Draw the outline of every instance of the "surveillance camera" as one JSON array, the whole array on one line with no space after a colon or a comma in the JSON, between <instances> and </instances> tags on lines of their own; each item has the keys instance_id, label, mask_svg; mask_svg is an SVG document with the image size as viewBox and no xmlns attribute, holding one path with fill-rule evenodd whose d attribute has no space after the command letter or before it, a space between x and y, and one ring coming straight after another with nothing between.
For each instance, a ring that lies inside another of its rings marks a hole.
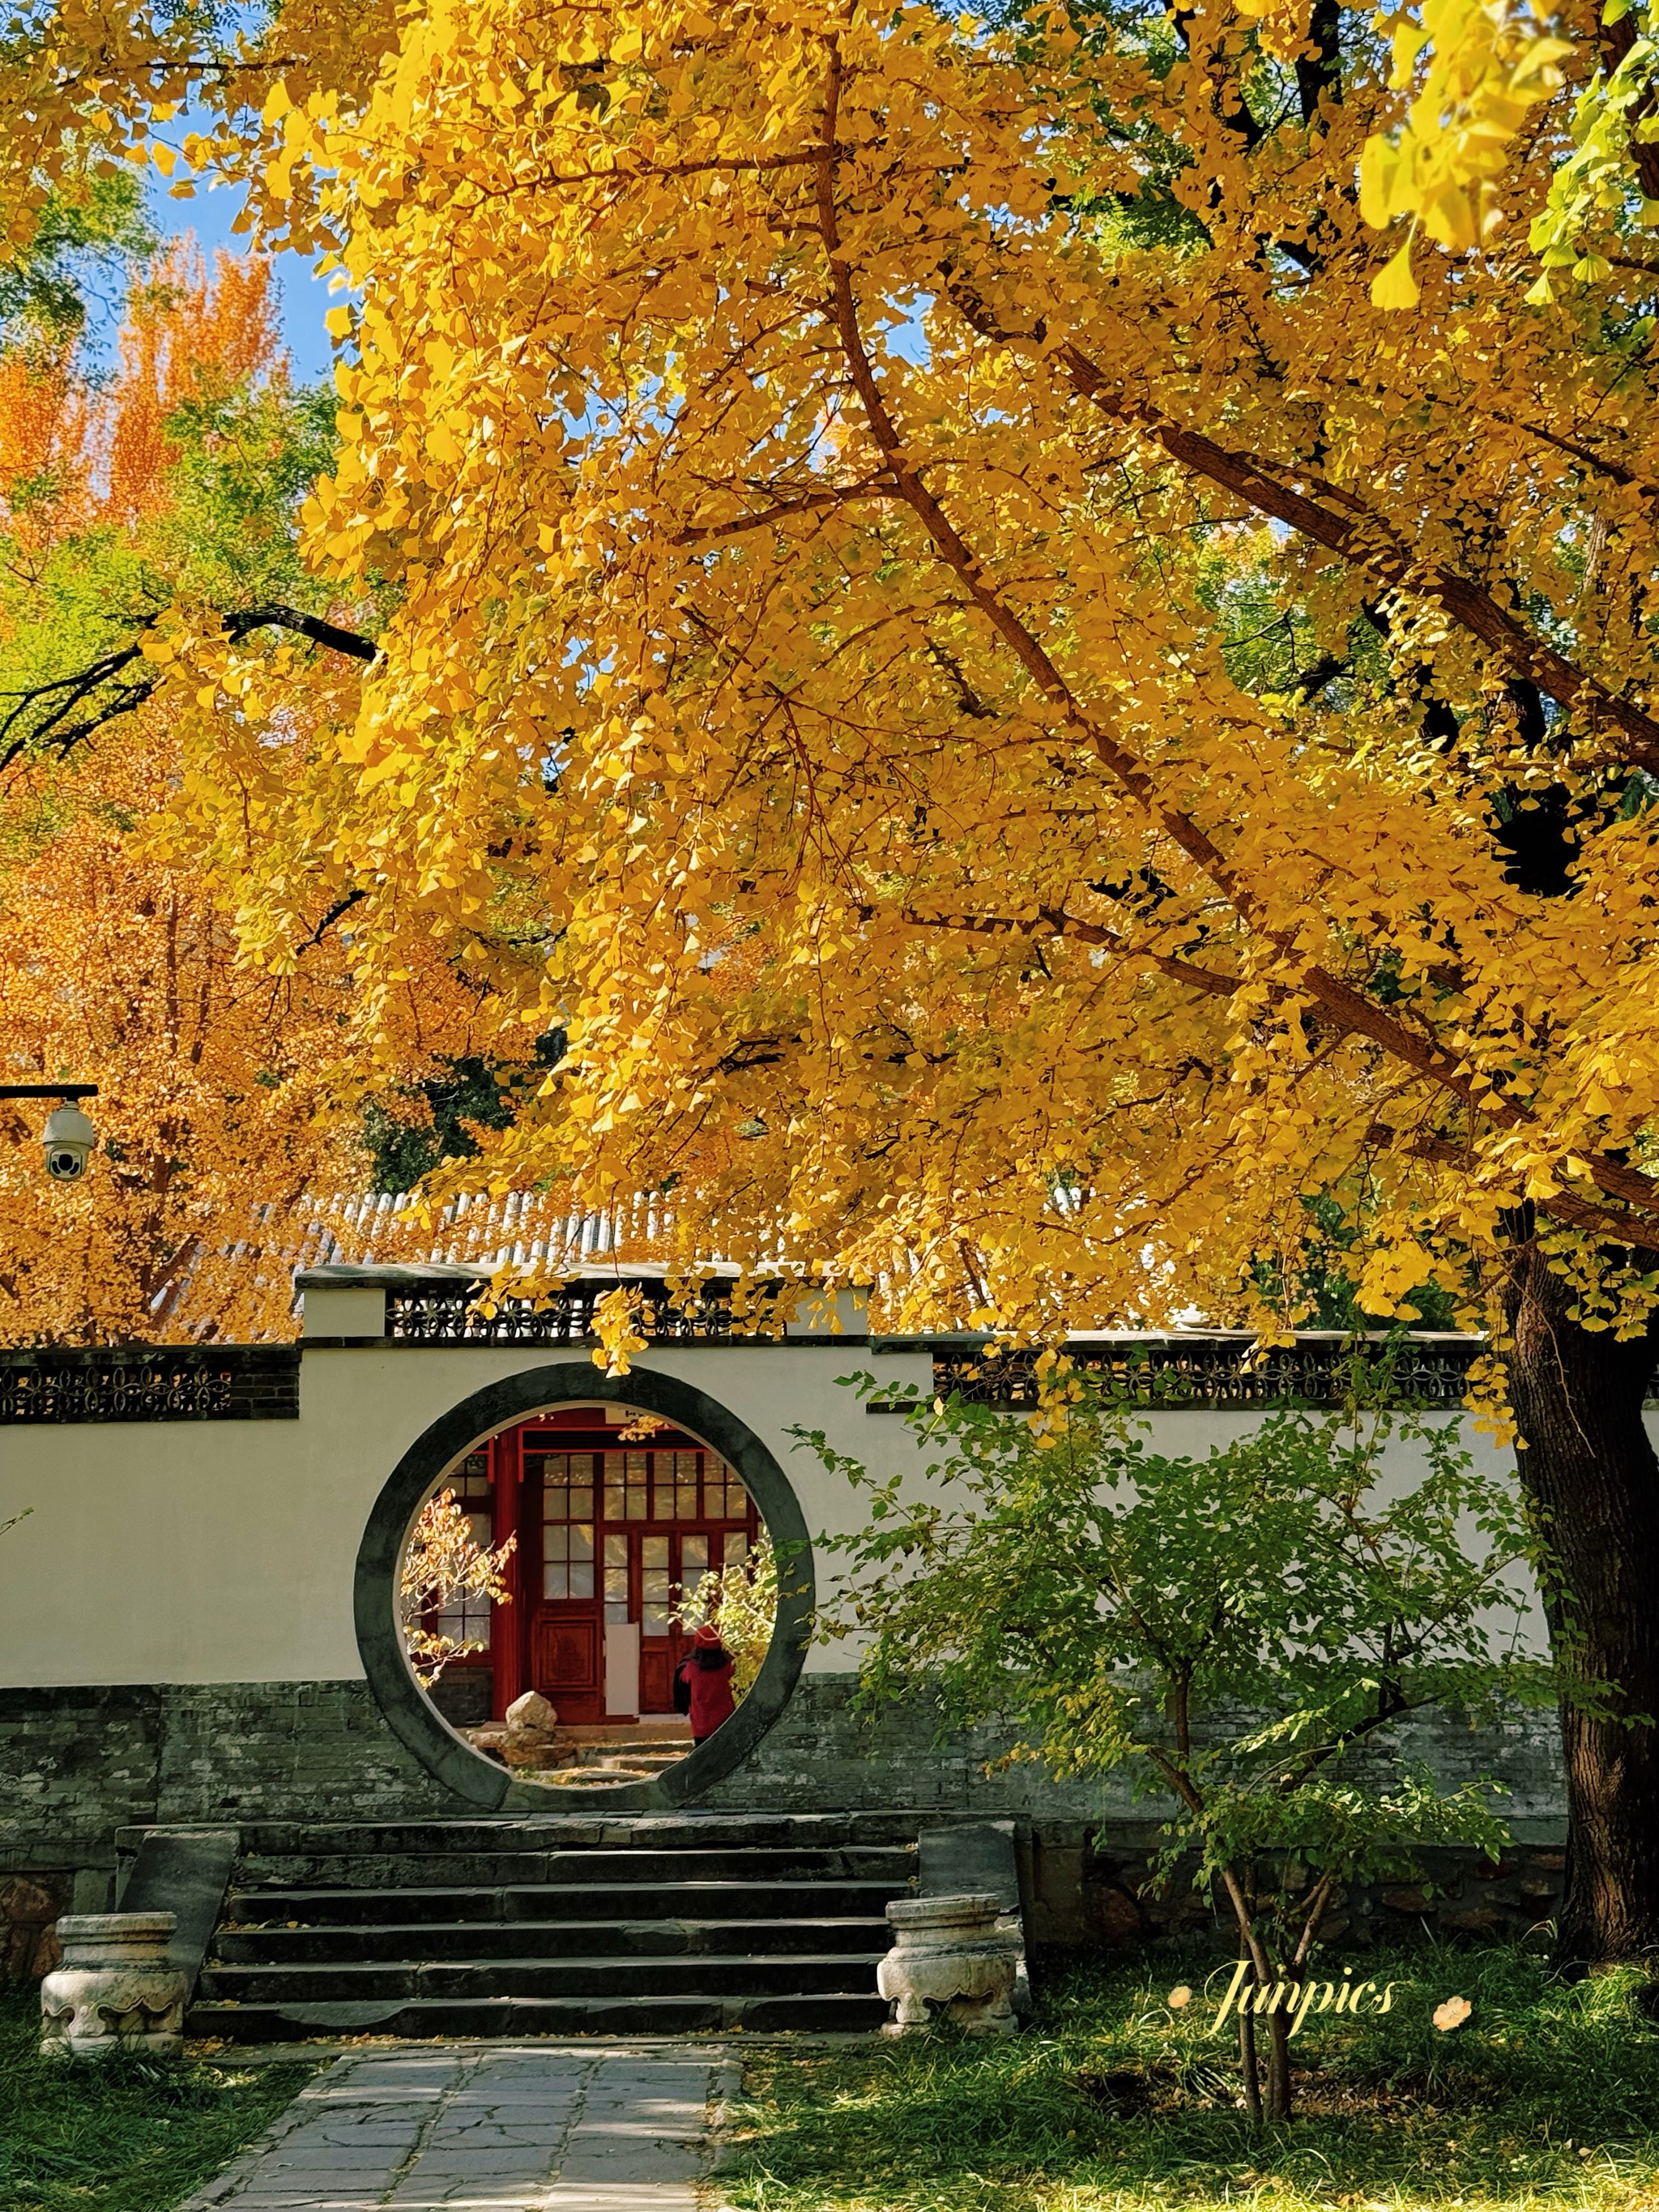
<instances>
[{"instance_id":1,"label":"surveillance camera","mask_svg":"<svg viewBox=\"0 0 1659 2212\"><path fill-rule=\"evenodd\" d=\"M54 1180L70 1181L79 1179L86 1171L95 1140L95 1129L87 1115L74 1103L66 1102L57 1108L48 1120L44 1134L47 1173Z\"/></svg>"}]
</instances>

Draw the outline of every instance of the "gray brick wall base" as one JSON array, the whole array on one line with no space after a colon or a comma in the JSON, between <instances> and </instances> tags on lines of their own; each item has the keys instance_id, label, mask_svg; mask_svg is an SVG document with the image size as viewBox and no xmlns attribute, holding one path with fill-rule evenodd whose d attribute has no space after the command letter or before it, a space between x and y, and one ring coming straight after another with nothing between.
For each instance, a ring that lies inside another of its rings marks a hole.
<instances>
[{"instance_id":1,"label":"gray brick wall base","mask_svg":"<svg viewBox=\"0 0 1659 2212\"><path fill-rule=\"evenodd\" d=\"M428 1774L391 1732L364 1681L0 1689L0 1971L37 1972L46 1902L94 1911L107 1905L117 1828L153 1823L246 1823L264 1819L393 1820L473 1814L474 1810ZM851 1677L808 1674L750 1758L695 1802L708 1812L908 1811L1017 1820L1024 1836L1036 1942L1130 1942L1193 1921L1139 1900L1149 1808L1121 1786L1058 1782L1039 1764L994 1765L1004 1747L993 1734L943 1734L927 1705L885 1708L872 1723L854 1711ZM1564 1829L1558 1741L1551 1716L1521 1716L1502 1728L1476 1730L1441 1719L1419 1723L1407 1747L1451 1787L1477 1774L1504 1781L1516 1855L1495 1880L1451 1860L1420 1905L1415 1889L1355 1899L1346 1916L1356 1935L1420 1922L1473 1933L1534 1921L1547 1913Z\"/></svg>"}]
</instances>

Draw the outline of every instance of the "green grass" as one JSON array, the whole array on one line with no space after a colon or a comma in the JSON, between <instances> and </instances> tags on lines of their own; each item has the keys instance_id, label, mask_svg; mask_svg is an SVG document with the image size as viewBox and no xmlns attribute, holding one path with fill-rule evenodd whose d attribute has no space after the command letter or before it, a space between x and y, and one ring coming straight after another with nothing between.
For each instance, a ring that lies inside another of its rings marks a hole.
<instances>
[{"instance_id":1,"label":"green grass","mask_svg":"<svg viewBox=\"0 0 1659 2212\"><path fill-rule=\"evenodd\" d=\"M313 2070L304 2064L252 2068L223 2058L166 2063L123 2057L98 2066L42 2062L39 2055L40 2008L37 1991L0 1992L0 2212L173 2212L173 2208L260 2133Z\"/></svg>"},{"instance_id":2,"label":"green grass","mask_svg":"<svg viewBox=\"0 0 1659 2212\"><path fill-rule=\"evenodd\" d=\"M1357 2024L1310 2019L1293 2043L1300 2116L1286 2126L1255 2132L1237 2105L1237 2047L1230 2030L1216 2037L1202 1996L1176 2012L1164 2000L1182 1982L1201 1989L1213 1957L1160 1952L1128 1967L1077 1970L1051 1989L1025 2033L997 2045L929 2035L817 2053L758 2050L750 2056L736 2167L724 2178L731 2205L757 2212L1146 2212L1158 2207L1402 2212L1412 2207L1659 2212L1659 2033L1636 2006L1631 1974L1565 1985L1540 1959L1516 1949L1435 1948L1367 1956L1356 1972L1397 1982L1392 2012ZM1468 2021L1448 2033L1433 2027L1433 2008L1453 1994L1473 2001Z\"/></svg>"}]
</instances>

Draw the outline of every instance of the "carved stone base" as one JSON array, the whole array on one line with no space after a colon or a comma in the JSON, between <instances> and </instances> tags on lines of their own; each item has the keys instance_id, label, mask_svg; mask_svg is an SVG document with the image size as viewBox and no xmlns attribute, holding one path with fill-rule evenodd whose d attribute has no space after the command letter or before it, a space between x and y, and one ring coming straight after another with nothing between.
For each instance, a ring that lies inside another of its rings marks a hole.
<instances>
[{"instance_id":1,"label":"carved stone base","mask_svg":"<svg viewBox=\"0 0 1659 2212\"><path fill-rule=\"evenodd\" d=\"M1017 2027L1011 2001L1015 1982L1018 1943L997 1926L1001 1909L995 1895L979 1893L900 1899L888 1905L885 1915L895 1933L895 1947L877 1967L878 1992L894 2006L893 2015L882 2032L893 2036L914 2032L930 2024L930 2007L946 2012L971 2036L1012 2034Z\"/></svg>"},{"instance_id":2,"label":"carved stone base","mask_svg":"<svg viewBox=\"0 0 1659 2212\"><path fill-rule=\"evenodd\" d=\"M139 2051L155 2057L177 2057L182 2051L185 2007L189 1995L188 1977L167 1960L177 1919L170 1911L64 1917L57 1923L63 1962L44 1979L41 1990L43 2056L100 2059L118 2050Z\"/></svg>"}]
</instances>

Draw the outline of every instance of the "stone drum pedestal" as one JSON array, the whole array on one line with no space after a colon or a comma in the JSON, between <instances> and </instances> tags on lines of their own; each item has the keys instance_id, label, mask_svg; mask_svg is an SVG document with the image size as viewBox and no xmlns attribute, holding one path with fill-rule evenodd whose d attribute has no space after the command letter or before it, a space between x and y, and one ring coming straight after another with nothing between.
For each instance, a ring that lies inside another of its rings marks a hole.
<instances>
[{"instance_id":1,"label":"stone drum pedestal","mask_svg":"<svg viewBox=\"0 0 1659 2212\"><path fill-rule=\"evenodd\" d=\"M123 2049L157 2057L177 2057L182 2051L185 2007L189 1995L189 1977L167 1961L167 1949L176 1929L176 1916L168 1911L64 1917L57 1923L63 1960L42 1982L42 2055L99 2059Z\"/></svg>"},{"instance_id":2,"label":"stone drum pedestal","mask_svg":"<svg viewBox=\"0 0 1659 2212\"><path fill-rule=\"evenodd\" d=\"M1011 2002L1015 1980L1017 1945L998 1925L1001 1907L994 1894L977 1893L900 1899L888 1905L885 1915L895 1933L895 1945L878 1967L878 1988L895 2009L882 2032L892 2036L914 2032L928 2025L930 2004L945 2010L971 2036L1012 2034L1016 2026Z\"/></svg>"}]
</instances>

